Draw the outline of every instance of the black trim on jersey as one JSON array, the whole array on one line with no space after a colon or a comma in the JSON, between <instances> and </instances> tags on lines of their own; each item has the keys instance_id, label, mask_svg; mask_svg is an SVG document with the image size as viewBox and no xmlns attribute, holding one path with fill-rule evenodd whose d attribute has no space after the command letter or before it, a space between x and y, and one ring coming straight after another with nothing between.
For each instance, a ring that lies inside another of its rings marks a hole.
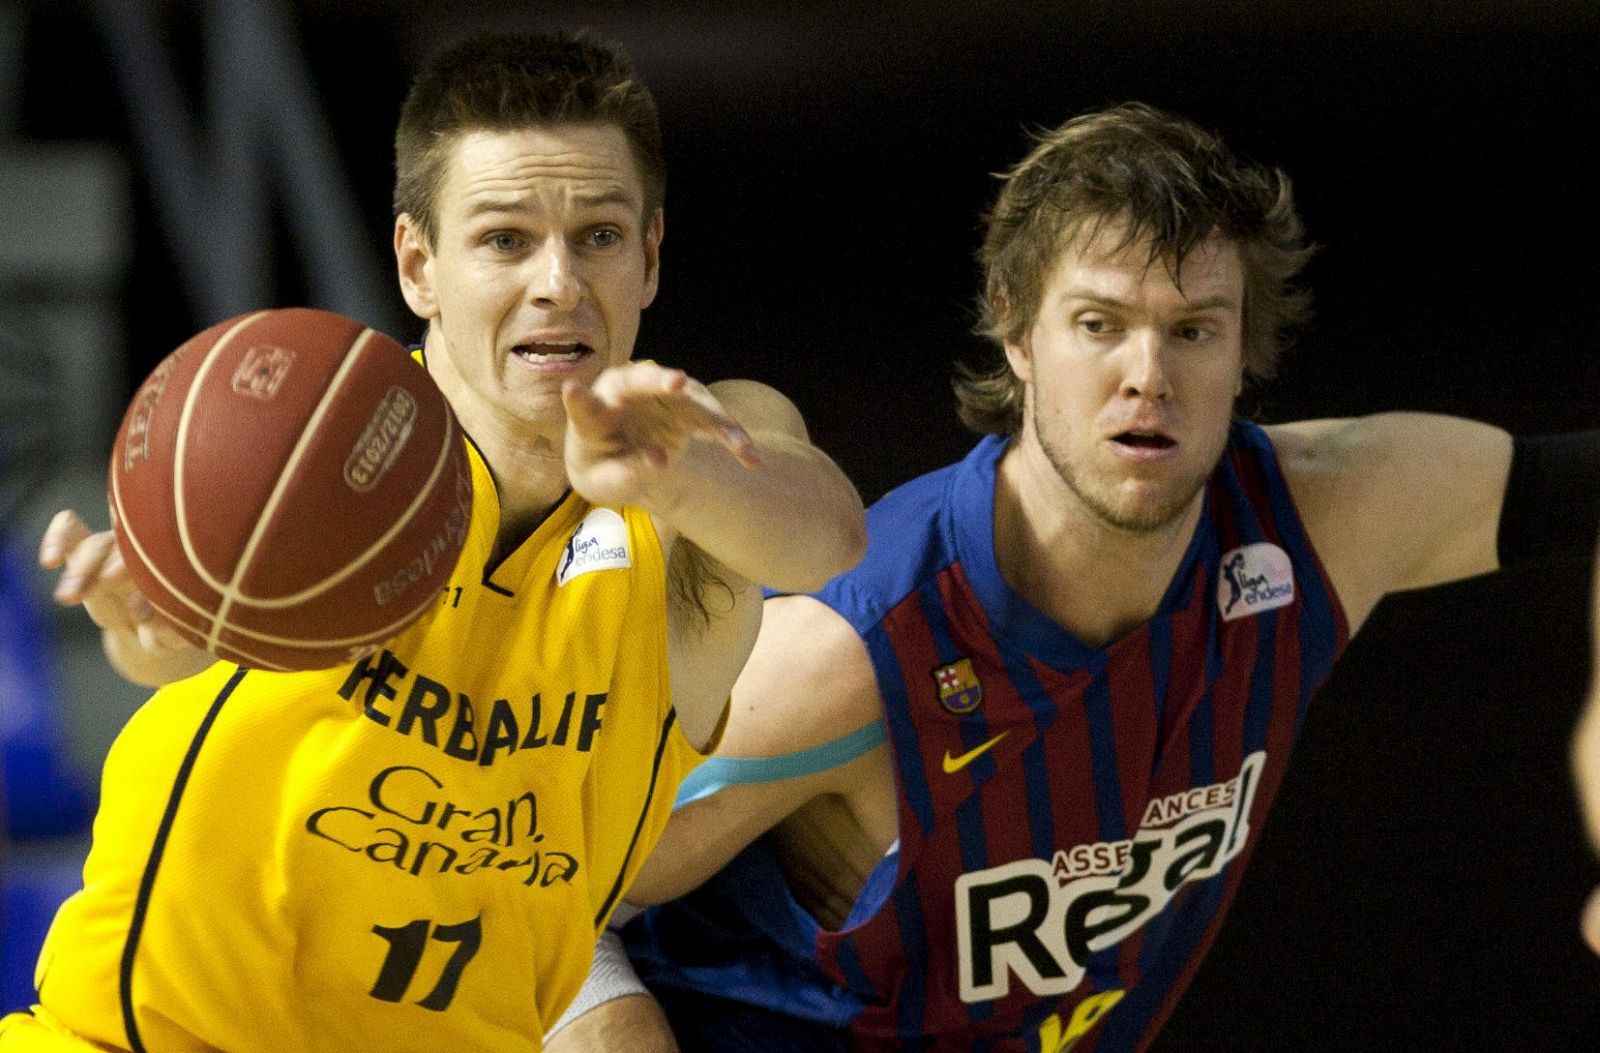
<instances>
[{"instance_id":1,"label":"black trim on jersey","mask_svg":"<svg viewBox=\"0 0 1600 1053\"><path fill-rule=\"evenodd\" d=\"M664 722L652 765L651 775L646 798L626 853L615 882L595 918L594 923L597 930L603 925L605 919L621 892L630 862L648 816L669 734L675 722L676 713L674 708L668 714Z\"/></svg>"},{"instance_id":2,"label":"black trim on jersey","mask_svg":"<svg viewBox=\"0 0 1600 1053\"><path fill-rule=\"evenodd\" d=\"M515 593L496 584L491 579L492 574L504 561L503 557L499 562L485 565L482 569L480 582L482 586L497 594L507 597L514 597ZM477 453L480 459L487 468L488 461L482 450L463 426L462 433L466 441Z\"/></svg>"},{"instance_id":3,"label":"black trim on jersey","mask_svg":"<svg viewBox=\"0 0 1600 1053\"><path fill-rule=\"evenodd\" d=\"M496 562L484 566L481 585L504 597L515 597L515 592L491 581L491 577L512 555L516 554L558 509L571 497L573 492L569 486L563 492L556 502L541 514L535 522L531 524L526 533ZM483 453L479 450L480 459Z\"/></svg>"},{"instance_id":4,"label":"black trim on jersey","mask_svg":"<svg viewBox=\"0 0 1600 1053\"><path fill-rule=\"evenodd\" d=\"M240 667L229 679L217 696L198 728L178 771L171 794L157 831L139 888L120 965L120 998L123 1020L132 1053L148 1053L138 1033L131 990L134 962L159 865L176 816L177 810L201 748L220 710L249 670Z\"/></svg>"},{"instance_id":5,"label":"black trim on jersey","mask_svg":"<svg viewBox=\"0 0 1600 1053\"><path fill-rule=\"evenodd\" d=\"M481 448L472 437L463 425L461 429L463 437L467 442L478 454L480 460L487 466L489 462Z\"/></svg>"}]
</instances>

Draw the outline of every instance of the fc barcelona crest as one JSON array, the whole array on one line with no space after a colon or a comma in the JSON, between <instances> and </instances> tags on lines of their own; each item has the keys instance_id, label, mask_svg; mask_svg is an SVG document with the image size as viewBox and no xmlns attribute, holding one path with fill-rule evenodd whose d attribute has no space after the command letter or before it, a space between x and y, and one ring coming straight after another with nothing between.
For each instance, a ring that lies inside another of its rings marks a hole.
<instances>
[{"instance_id":1,"label":"fc barcelona crest","mask_svg":"<svg viewBox=\"0 0 1600 1053\"><path fill-rule=\"evenodd\" d=\"M956 715L965 715L975 710L982 703L982 685L973 670L970 659L961 658L953 663L936 668L932 674L938 690L939 700L945 709Z\"/></svg>"}]
</instances>

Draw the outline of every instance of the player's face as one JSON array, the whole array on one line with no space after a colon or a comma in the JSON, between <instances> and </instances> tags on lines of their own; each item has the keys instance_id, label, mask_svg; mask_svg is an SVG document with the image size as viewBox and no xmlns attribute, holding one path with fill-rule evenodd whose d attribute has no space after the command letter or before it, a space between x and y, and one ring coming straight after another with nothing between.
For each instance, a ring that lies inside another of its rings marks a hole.
<instances>
[{"instance_id":1,"label":"player's face","mask_svg":"<svg viewBox=\"0 0 1600 1053\"><path fill-rule=\"evenodd\" d=\"M413 311L430 322L427 347L431 370L468 428L547 426L565 421L559 389L570 376L591 380L603 369L631 357L643 308L653 300L657 285L661 215L643 218L643 184L622 129L610 124L565 124L504 132L469 132L456 140L437 195L435 243L427 247L405 216L397 223L396 244L403 287Z\"/></svg>"},{"instance_id":2,"label":"player's face","mask_svg":"<svg viewBox=\"0 0 1600 1053\"><path fill-rule=\"evenodd\" d=\"M1027 392L1021 446L1024 456L1042 456L1084 511L1100 523L1135 532L1156 530L1177 520L1194 502L1223 449L1243 373L1242 338L1243 272L1238 246L1217 237L1201 245L1185 261L1177 283L1161 261L1148 265L1148 242L1115 249L1123 230L1109 223L1095 239L1063 250L1045 285L1038 315L1019 343L1005 349Z\"/></svg>"}]
</instances>

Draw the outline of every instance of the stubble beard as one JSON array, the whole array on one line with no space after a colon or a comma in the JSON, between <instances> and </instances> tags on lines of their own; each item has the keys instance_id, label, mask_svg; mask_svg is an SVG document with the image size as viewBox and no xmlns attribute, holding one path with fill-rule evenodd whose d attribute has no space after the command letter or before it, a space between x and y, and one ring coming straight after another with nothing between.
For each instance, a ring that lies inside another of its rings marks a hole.
<instances>
[{"instance_id":1,"label":"stubble beard","mask_svg":"<svg viewBox=\"0 0 1600 1053\"><path fill-rule=\"evenodd\" d=\"M1119 502L1102 487L1096 487L1094 479L1086 479L1070 458L1050 441L1034 412L1031 425L1042 452L1061 481L1095 520L1103 525L1124 533L1142 535L1159 532L1181 518L1208 480L1215 462L1195 478L1175 480L1163 495L1155 500Z\"/></svg>"}]
</instances>

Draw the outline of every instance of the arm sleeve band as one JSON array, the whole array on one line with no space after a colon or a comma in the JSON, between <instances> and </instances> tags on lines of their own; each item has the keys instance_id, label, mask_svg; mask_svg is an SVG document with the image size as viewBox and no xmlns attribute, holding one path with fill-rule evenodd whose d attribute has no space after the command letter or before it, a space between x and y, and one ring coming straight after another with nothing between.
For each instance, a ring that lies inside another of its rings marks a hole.
<instances>
[{"instance_id":1,"label":"arm sleeve band","mask_svg":"<svg viewBox=\"0 0 1600 1053\"><path fill-rule=\"evenodd\" d=\"M1600 430L1546 436L1514 438L1512 459L1498 527L1497 554L1502 569L1554 558L1593 558L1600 527Z\"/></svg>"},{"instance_id":2,"label":"arm sleeve band","mask_svg":"<svg viewBox=\"0 0 1600 1053\"><path fill-rule=\"evenodd\" d=\"M614 929L607 929L601 936L596 946L590 972L581 989L558 1020L546 1033L546 1039L582 1015L604 1003L620 997L635 995L649 995L648 990L638 977L629 960L620 938Z\"/></svg>"},{"instance_id":3,"label":"arm sleeve band","mask_svg":"<svg viewBox=\"0 0 1600 1053\"><path fill-rule=\"evenodd\" d=\"M880 719L842 737L809 749L772 757L712 757L693 770L682 782L674 805L675 809L716 793L732 785L772 782L811 774L840 766L864 754L886 740L886 724Z\"/></svg>"}]
</instances>

